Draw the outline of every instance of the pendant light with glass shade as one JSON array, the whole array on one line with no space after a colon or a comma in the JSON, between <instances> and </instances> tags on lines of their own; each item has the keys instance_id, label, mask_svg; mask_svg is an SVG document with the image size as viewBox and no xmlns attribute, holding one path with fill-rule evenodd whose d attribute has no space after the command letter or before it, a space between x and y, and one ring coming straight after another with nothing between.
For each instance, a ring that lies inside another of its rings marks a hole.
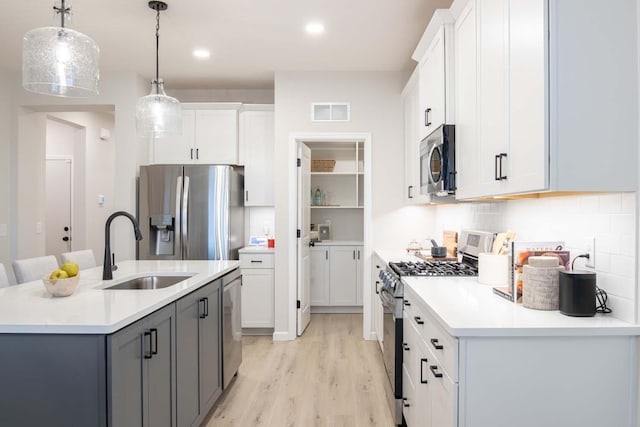
<instances>
[{"instance_id":1,"label":"pendant light with glass shade","mask_svg":"<svg viewBox=\"0 0 640 427\"><path fill-rule=\"evenodd\" d=\"M150 94L139 99L136 106L136 119L138 135L142 137L152 137L159 138L180 135L182 131L181 126L182 113L181 112L181 106L178 100L165 94L163 80L159 78L159 42L160 12L165 10L169 7L165 2L159 1L149 1L147 6L156 11L156 74L154 79L151 84L151 90Z\"/></svg>"},{"instance_id":2,"label":"pendant light with glass shade","mask_svg":"<svg viewBox=\"0 0 640 427\"><path fill-rule=\"evenodd\" d=\"M60 27L42 27L31 30L26 33L23 40L23 87L29 91L42 94L65 97L86 97L98 95L99 69L98 65L99 57L99 48L93 39L75 30L65 27L65 23L70 19L71 7L66 6L66 1L62 0L60 4L53 7L56 14L60 15Z\"/></svg>"}]
</instances>

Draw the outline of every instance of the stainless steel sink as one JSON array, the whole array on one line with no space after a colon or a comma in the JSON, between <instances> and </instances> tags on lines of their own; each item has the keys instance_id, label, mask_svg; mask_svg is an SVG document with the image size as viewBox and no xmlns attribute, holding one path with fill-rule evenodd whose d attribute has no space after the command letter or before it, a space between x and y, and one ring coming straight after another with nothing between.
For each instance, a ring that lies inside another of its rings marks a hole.
<instances>
[{"instance_id":1,"label":"stainless steel sink","mask_svg":"<svg viewBox=\"0 0 640 427\"><path fill-rule=\"evenodd\" d=\"M106 288L104 289L117 290L136 290L159 289L172 286L193 276L193 274L188 275L182 275L178 276L174 275L153 275L134 278Z\"/></svg>"}]
</instances>

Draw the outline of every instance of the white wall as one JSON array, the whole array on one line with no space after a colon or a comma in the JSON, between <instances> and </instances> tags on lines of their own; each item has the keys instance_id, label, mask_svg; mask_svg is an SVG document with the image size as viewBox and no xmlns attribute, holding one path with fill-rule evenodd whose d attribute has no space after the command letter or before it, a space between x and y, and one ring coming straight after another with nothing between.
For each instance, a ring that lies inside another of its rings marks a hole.
<instances>
[{"instance_id":1,"label":"white wall","mask_svg":"<svg viewBox=\"0 0 640 427\"><path fill-rule=\"evenodd\" d=\"M83 227L82 240L74 244L73 250L84 249L92 249L99 264L101 264L104 248L104 225L108 216L114 211L114 200L115 196L114 177L116 173L115 156L115 150L116 142L114 116L114 112L65 112L61 113L51 113L47 115L81 127L83 136L82 147L84 151L83 173L82 199L84 203L83 218L76 217L76 227ZM106 129L112 134L108 140L100 140L100 129ZM98 204L98 195L106 196L104 205ZM133 207L130 212L135 213Z\"/></svg>"},{"instance_id":2,"label":"white wall","mask_svg":"<svg viewBox=\"0 0 640 427\"><path fill-rule=\"evenodd\" d=\"M135 180L139 164L148 163L149 142L136 137L135 126L135 107L137 98L148 93L148 84L133 72L119 72L115 73L102 73L99 96L85 99L69 99L33 94L26 91L21 87L21 78L18 73L0 74L1 85L7 88L11 102L8 108L7 120L0 121L0 136L8 133L10 137L0 141L1 150L9 150L12 161L9 175L0 177L0 193L9 192L9 216L13 219L10 228L12 235L9 242L9 253L1 260L6 263L18 257L28 257L41 255L44 248L43 235L35 234L35 223L43 218L44 164L44 139L46 124L40 113L62 111L98 111L107 108L114 110L114 160L116 173L108 177L114 188L112 209L135 212ZM113 225L112 243L118 259L130 259L135 257L135 246L131 226L124 221L116 221ZM96 228L101 230L104 224L93 223Z\"/></svg>"},{"instance_id":3,"label":"white wall","mask_svg":"<svg viewBox=\"0 0 640 427\"><path fill-rule=\"evenodd\" d=\"M586 237L595 237L597 284L608 293L610 306L614 316L629 322L635 322L636 284L636 193L616 193L603 195L589 195L515 200L496 202L439 206L435 208L436 212L434 233L440 233L445 229L458 230L468 228L498 232L510 229L517 231L517 240L534 241L563 240L572 257L584 253L586 246ZM576 260L576 269L584 265L584 260Z\"/></svg>"},{"instance_id":4,"label":"white wall","mask_svg":"<svg viewBox=\"0 0 640 427\"><path fill-rule=\"evenodd\" d=\"M241 102L247 104L274 104L274 89L175 89L173 90L169 89L166 94L174 97L182 102Z\"/></svg>"},{"instance_id":5,"label":"white wall","mask_svg":"<svg viewBox=\"0 0 640 427\"><path fill-rule=\"evenodd\" d=\"M275 333L282 337L296 329L289 320L293 306L289 307L288 297L290 289L295 286L295 264L293 260L296 248L289 241L295 229L295 219L290 215L289 204L294 198L296 183L289 180L289 170L295 166L289 163L289 134L293 132L369 132L372 136L372 175L373 247L404 248L413 236L427 233L430 225L428 208L422 207L405 207L403 203L404 179L403 105L400 94L408 76L404 73L392 72L275 72L275 215L276 239L275 302L276 306ZM313 123L310 119L310 102L351 102L351 121L339 123Z\"/></svg>"}]
</instances>

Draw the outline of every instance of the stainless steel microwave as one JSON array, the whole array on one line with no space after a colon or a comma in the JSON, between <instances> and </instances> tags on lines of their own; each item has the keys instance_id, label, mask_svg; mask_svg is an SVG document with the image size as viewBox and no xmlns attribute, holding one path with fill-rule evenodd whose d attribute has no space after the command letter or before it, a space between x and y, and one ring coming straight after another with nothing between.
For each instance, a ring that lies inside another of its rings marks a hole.
<instances>
[{"instance_id":1,"label":"stainless steel microwave","mask_svg":"<svg viewBox=\"0 0 640 427\"><path fill-rule=\"evenodd\" d=\"M455 126L444 124L435 129L435 130L420 142L420 176L421 194L436 196L450 196L455 194L456 186L455 151Z\"/></svg>"}]
</instances>

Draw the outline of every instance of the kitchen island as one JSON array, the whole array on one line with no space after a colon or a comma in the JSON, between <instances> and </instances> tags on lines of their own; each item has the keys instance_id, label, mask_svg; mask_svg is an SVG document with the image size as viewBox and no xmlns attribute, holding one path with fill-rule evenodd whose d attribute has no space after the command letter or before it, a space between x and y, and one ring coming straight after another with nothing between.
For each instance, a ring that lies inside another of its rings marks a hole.
<instances>
[{"instance_id":1,"label":"kitchen island","mask_svg":"<svg viewBox=\"0 0 640 427\"><path fill-rule=\"evenodd\" d=\"M50 297L40 280L0 290L0 376L4 380L0 391L0 425L105 426L169 426L198 425L222 392L222 337L224 325L228 308L223 300L223 287L240 279L238 261L126 261L119 263L113 280L103 281L101 267L80 271L80 284L72 296L60 298ZM107 288L132 278L150 275L163 276L170 275L191 276L167 288L136 290Z\"/></svg>"}]
</instances>

